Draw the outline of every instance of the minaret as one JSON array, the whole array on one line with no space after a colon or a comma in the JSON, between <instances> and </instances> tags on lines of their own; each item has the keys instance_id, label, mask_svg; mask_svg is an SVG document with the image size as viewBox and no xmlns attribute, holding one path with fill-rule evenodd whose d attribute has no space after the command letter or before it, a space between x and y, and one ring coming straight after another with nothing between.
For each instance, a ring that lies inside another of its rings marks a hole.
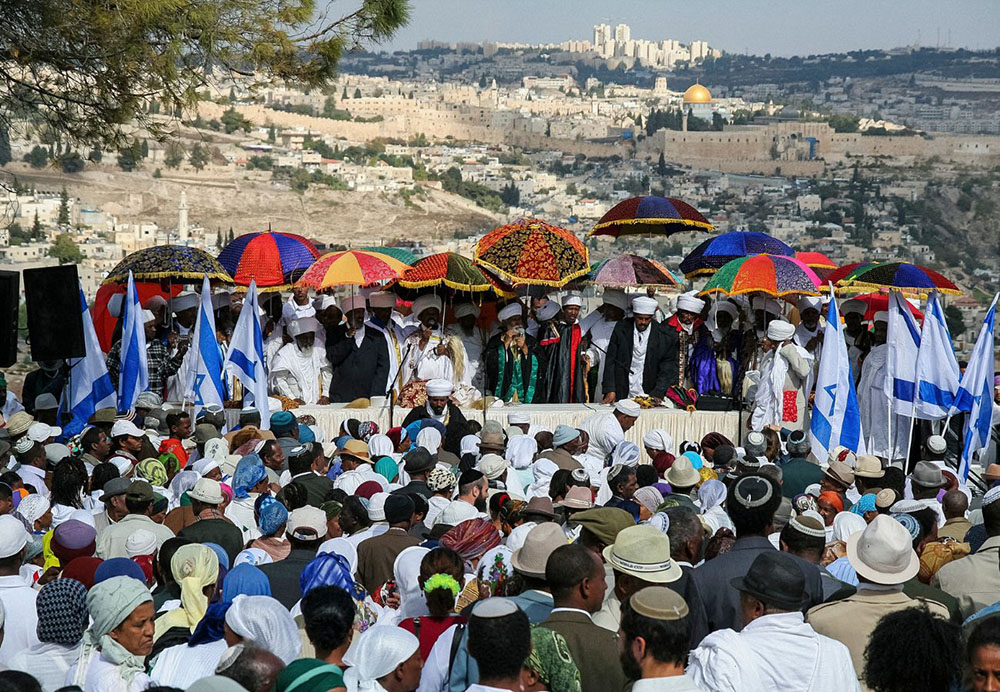
<instances>
[{"instance_id":1,"label":"minaret","mask_svg":"<svg viewBox=\"0 0 1000 692\"><path fill-rule=\"evenodd\" d=\"M188 214L188 206L186 200L186 193L182 190L180 194L180 199L178 209L178 231L179 241L183 243L187 241L189 237Z\"/></svg>"}]
</instances>

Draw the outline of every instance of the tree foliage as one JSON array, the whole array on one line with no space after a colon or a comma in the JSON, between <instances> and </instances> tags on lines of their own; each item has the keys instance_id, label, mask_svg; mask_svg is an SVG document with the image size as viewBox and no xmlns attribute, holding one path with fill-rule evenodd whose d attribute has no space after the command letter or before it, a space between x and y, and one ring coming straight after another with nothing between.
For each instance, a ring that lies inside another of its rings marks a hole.
<instances>
[{"instance_id":1,"label":"tree foliage","mask_svg":"<svg viewBox=\"0 0 1000 692\"><path fill-rule=\"evenodd\" d=\"M63 187L60 196L60 206L59 206L57 222L60 226L69 225L70 221L69 206L69 196L65 187Z\"/></svg>"},{"instance_id":2,"label":"tree foliage","mask_svg":"<svg viewBox=\"0 0 1000 692\"><path fill-rule=\"evenodd\" d=\"M171 141L166 144L164 152L163 164L168 168L173 169L178 168L183 162L187 153L183 144L178 141Z\"/></svg>"},{"instance_id":3,"label":"tree foliage","mask_svg":"<svg viewBox=\"0 0 1000 692\"><path fill-rule=\"evenodd\" d=\"M279 81L317 87L332 79L343 51L388 40L409 18L410 0L368 0L345 7L343 14L334 13L330 5L312 0L200 0L136 0L126 3L107 3L84 0L5 0L0 25L0 121L9 125L22 119L43 124L77 142L119 149L128 140L124 126L132 122L162 134L164 125L152 119L148 103L158 101L163 112L173 113L193 105L214 75L241 76L264 83Z\"/></svg>"},{"instance_id":4,"label":"tree foliage","mask_svg":"<svg viewBox=\"0 0 1000 692\"><path fill-rule=\"evenodd\" d=\"M947 305L944 310L944 317L950 333L953 339L959 339L967 330L967 328L961 310L953 305Z\"/></svg>"},{"instance_id":5,"label":"tree foliage","mask_svg":"<svg viewBox=\"0 0 1000 692\"><path fill-rule=\"evenodd\" d=\"M23 160L29 163L32 168L42 169L48 164L49 158L49 151L44 147L35 145L29 153L24 155Z\"/></svg>"},{"instance_id":6,"label":"tree foliage","mask_svg":"<svg viewBox=\"0 0 1000 692\"><path fill-rule=\"evenodd\" d=\"M192 148L189 155L189 164L197 170L202 170L209 161L210 157L206 148L197 142Z\"/></svg>"},{"instance_id":7,"label":"tree foliage","mask_svg":"<svg viewBox=\"0 0 1000 692\"><path fill-rule=\"evenodd\" d=\"M60 264L78 263L83 260L83 255L70 233L60 233L53 244L48 251L49 256L57 258Z\"/></svg>"},{"instance_id":8,"label":"tree foliage","mask_svg":"<svg viewBox=\"0 0 1000 692\"><path fill-rule=\"evenodd\" d=\"M223 128L226 134L231 134L239 130L249 133L253 124L234 108L231 107L224 112L220 119Z\"/></svg>"}]
</instances>

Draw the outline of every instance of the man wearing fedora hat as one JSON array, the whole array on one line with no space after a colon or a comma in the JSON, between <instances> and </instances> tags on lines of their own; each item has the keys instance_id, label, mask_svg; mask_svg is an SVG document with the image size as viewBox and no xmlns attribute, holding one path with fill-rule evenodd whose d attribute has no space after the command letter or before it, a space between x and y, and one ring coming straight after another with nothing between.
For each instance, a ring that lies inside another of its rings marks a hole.
<instances>
[{"instance_id":1,"label":"man wearing fedora hat","mask_svg":"<svg viewBox=\"0 0 1000 692\"><path fill-rule=\"evenodd\" d=\"M708 635L691 654L687 673L700 687L710 691L737 690L807 690L811 692L843 692L860 689L848 649L840 642L817 633L804 619L800 608L807 597L805 578L794 557L778 550L758 554L745 575L731 579L731 586L739 592L743 626L741 630L723 629Z\"/></svg>"},{"instance_id":2,"label":"man wearing fedora hat","mask_svg":"<svg viewBox=\"0 0 1000 692\"><path fill-rule=\"evenodd\" d=\"M690 494L701 481L701 477L698 471L694 469L691 461L687 456L678 456L667 471L665 477L671 488L671 493L664 495L664 505L669 506L681 506L686 507L694 511L699 511Z\"/></svg>"},{"instance_id":3,"label":"man wearing fedora hat","mask_svg":"<svg viewBox=\"0 0 1000 692\"><path fill-rule=\"evenodd\" d=\"M992 488L984 496L982 502L982 511L984 526L988 538L975 553L946 564L932 578L931 585L940 588L958 599L963 619L967 618L973 613L1000 600L1000 572L997 568L1000 554L1000 488Z\"/></svg>"},{"instance_id":4,"label":"man wearing fedora hat","mask_svg":"<svg viewBox=\"0 0 1000 692\"><path fill-rule=\"evenodd\" d=\"M682 577L682 568L671 558L670 541L668 536L658 529L649 525L636 525L625 529L618 533L614 543L604 549L603 556L606 564L612 567L614 575L614 587L601 608L593 617L594 623L616 633L621 623L621 604L625 602L634 594L647 586L664 585L676 581Z\"/></svg>"},{"instance_id":5,"label":"man wearing fedora hat","mask_svg":"<svg viewBox=\"0 0 1000 692\"><path fill-rule=\"evenodd\" d=\"M823 471L823 476L820 480L821 491L827 491L836 493L842 497L845 512L849 510L853 504L846 496L847 490L854 484L855 476L854 472L846 463L836 460L831 460L828 465Z\"/></svg>"},{"instance_id":6,"label":"man wearing fedora hat","mask_svg":"<svg viewBox=\"0 0 1000 692\"><path fill-rule=\"evenodd\" d=\"M864 666L864 652L871 634L881 618L890 613L908 608L925 606L933 613L947 619L949 614L946 608L935 601L909 597L902 591L904 583L916 576L920 566L909 531L899 522L890 516L878 515L865 529L848 536L846 556L858 575L858 592L841 600L818 605L808 611L807 620L817 632L842 642L849 649L856 673L860 679Z\"/></svg>"},{"instance_id":7,"label":"man wearing fedora hat","mask_svg":"<svg viewBox=\"0 0 1000 692\"><path fill-rule=\"evenodd\" d=\"M340 458L341 466L343 472L334 482L334 487L343 490L352 495L362 483L371 480L377 481L378 476L373 469L367 444L360 440L346 440L343 446L334 453Z\"/></svg>"},{"instance_id":8,"label":"man wearing fedora hat","mask_svg":"<svg viewBox=\"0 0 1000 692\"><path fill-rule=\"evenodd\" d=\"M402 459L404 470L410 478L410 482L402 488L394 492L406 494L418 494L426 500L432 497L434 493L429 487L427 483L428 474L435 468L435 461L433 455L422 447L416 447L404 455Z\"/></svg>"},{"instance_id":9,"label":"man wearing fedora hat","mask_svg":"<svg viewBox=\"0 0 1000 692\"><path fill-rule=\"evenodd\" d=\"M941 504L937 498L938 492L947 483L942 470L935 463L927 461L920 461L914 467L909 477L913 498L924 506L934 510L938 517L938 528L944 525L945 519Z\"/></svg>"}]
</instances>

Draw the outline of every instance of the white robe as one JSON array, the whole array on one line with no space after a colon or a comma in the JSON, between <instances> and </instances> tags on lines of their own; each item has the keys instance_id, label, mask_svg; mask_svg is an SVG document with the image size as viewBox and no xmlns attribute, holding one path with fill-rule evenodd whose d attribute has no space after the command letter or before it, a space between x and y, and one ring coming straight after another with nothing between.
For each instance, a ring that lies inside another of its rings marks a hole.
<instances>
[{"instance_id":1,"label":"white robe","mask_svg":"<svg viewBox=\"0 0 1000 692\"><path fill-rule=\"evenodd\" d=\"M647 327L643 332L634 327L632 357L629 374L629 397L644 396L647 394L644 390L643 383L645 360L651 332L651 327Z\"/></svg>"},{"instance_id":2,"label":"white robe","mask_svg":"<svg viewBox=\"0 0 1000 692\"><path fill-rule=\"evenodd\" d=\"M461 340L466 352L465 370L462 378L463 382L481 391L485 376L485 369L480 367L487 339L486 333L479 326L474 326L471 335L467 334L459 325L455 324L446 328L446 335L454 336Z\"/></svg>"},{"instance_id":3,"label":"white robe","mask_svg":"<svg viewBox=\"0 0 1000 692\"><path fill-rule=\"evenodd\" d=\"M849 651L842 643L819 634L807 623L800 612L770 614L753 620L738 633L731 629L719 630L708 635L690 655L686 674L702 689L712 692L743 692L751 690L781 690L785 692L857 692L860 688Z\"/></svg>"},{"instance_id":4,"label":"white robe","mask_svg":"<svg viewBox=\"0 0 1000 692\"><path fill-rule=\"evenodd\" d=\"M625 439L625 435L620 424L613 413L598 413L587 418L581 422L579 428L586 431L589 436L589 445L587 453L581 462L589 473L592 484L596 484L599 472L605 465L605 461L617 445Z\"/></svg>"},{"instance_id":5,"label":"white robe","mask_svg":"<svg viewBox=\"0 0 1000 692\"><path fill-rule=\"evenodd\" d=\"M584 353L590 358L591 367L598 366L598 378L593 401L599 401L603 400L603 392L602 385L604 373L607 362L607 351L613 331L618 322L605 320L601 314L595 311L581 321L581 330L583 335L589 334L591 345Z\"/></svg>"},{"instance_id":6,"label":"white robe","mask_svg":"<svg viewBox=\"0 0 1000 692\"><path fill-rule=\"evenodd\" d=\"M320 397L328 395L332 377L332 369L323 351L314 346L309 355L303 354L294 342L282 347L275 357L271 374L273 390L279 395L304 401L306 405L315 405Z\"/></svg>"},{"instance_id":7,"label":"white robe","mask_svg":"<svg viewBox=\"0 0 1000 692\"><path fill-rule=\"evenodd\" d=\"M902 457L906 449L906 442L909 432L909 418L904 415L893 415L891 420L893 443L889 440L890 428L889 400L883 389L888 345L882 344L872 348L862 366L860 380L857 387L857 393L863 434L868 442L868 450L870 454L893 460Z\"/></svg>"}]
</instances>

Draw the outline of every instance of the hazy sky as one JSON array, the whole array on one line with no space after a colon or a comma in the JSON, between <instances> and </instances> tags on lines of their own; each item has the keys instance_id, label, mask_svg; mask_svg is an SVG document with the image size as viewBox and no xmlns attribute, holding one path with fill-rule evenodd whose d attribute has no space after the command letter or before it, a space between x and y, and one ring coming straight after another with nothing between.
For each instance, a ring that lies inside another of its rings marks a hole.
<instances>
[{"instance_id":1,"label":"hazy sky","mask_svg":"<svg viewBox=\"0 0 1000 692\"><path fill-rule=\"evenodd\" d=\"M836 52L868 48L888 48L920 42L924 46L945 45L951 31L951 45L973 48L992 48L1000 45L1000 0L543 0L413 0L412 20L388 47L395 49L412 49L422 38L449 41L514 41L538 43L591 38L593 24L622 22L631 25L633 38L690 40L705 39L714 47L731 52L783 55Z\"/></svg>"}]
</instances>

